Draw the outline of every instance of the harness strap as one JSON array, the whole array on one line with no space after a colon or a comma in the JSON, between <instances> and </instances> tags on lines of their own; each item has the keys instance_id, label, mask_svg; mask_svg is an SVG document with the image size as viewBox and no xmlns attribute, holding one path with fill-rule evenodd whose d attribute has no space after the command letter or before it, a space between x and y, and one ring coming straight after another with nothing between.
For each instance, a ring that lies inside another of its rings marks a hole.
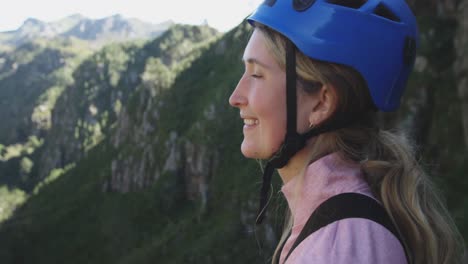
<instances>
[{"instance_id":1,"label":"harness strap","mask_svg":"<svg viewBox=\"0 0 468 264\"><path fill-rule=\"evenodd\" d=\"M343 193L330 198L321 204L311 215L285 258L285 262L297 246L310 235L321 228L337 221L349 218L361 218L373 221L381 225L391 232L400 242L405 250L406 259L409 260L408 255L404 246L403 241L396 228L384 208L375 200L365 195L357 193ZM279 263L279 256L278 256L274 263ZM285 242L281 246L280 253L284 246Z\"/></svg>"}]
</instances>

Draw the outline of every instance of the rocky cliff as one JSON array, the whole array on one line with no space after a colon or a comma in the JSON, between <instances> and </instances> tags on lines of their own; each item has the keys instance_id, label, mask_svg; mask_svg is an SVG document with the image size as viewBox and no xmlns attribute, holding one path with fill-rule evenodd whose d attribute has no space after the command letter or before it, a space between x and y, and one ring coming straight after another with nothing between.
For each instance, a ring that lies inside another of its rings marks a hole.
<instances>
[{"instance_id":1,"label":"rocky cliff","mask_svg":"<svg viewBox=\"0 0 468 264\"><path fill-rule=\"evenodd\" d=\"M55 168L60 168L77 161L111 132L113 124L118 120L116 130L116 144L123 140L121 134L129 135L132 141L137 141L140 146L149 138L148 133L152 131L154 125L149 123L155 114L148 110L152 105L158 90L165 89L170 85L178 69L182 69L200 53L199 48L216 35L215 31L207 27L198 28L193 26L174 26L160 37L145 44L111 45L107 46L82 63L73 75L75 83L67 88L63 95L59 99L53 113L53 127L47 137L40 153L38 172L38 178L43 179ZM146 171L136 159L131 162L127 160L122 163L116 161L113 166L115 172L123 173L127 171L135 178L123 180L129 182L138 181L141 188L142 180L137 176ZM137 107L132 120L142 120L141 127L135 127L133 131L128 131L127 104L130 97L134 100L129 103ZM153 166L157 162L150 156L148 160L144 159L143 163L147 162ZM152 146L148 144L142 153L147 153ZM140 169L133 171L133 167Z\"/></svg>"},{"instance_id":2,"label":"rocky cliff","mask_svg":"<svg viewBox=\"0 0 468 264\"><path fill-rule=\"evenodd\" d=\"M261 173L259 163L242 157L239 150L242 126L237 111L229 106L227 100L243 71L241 56L252 29L245 23L220 37L197 27L181 27L151 42L109 46L84 60L73 73L73 82L57 100L52 115L52 126L39 149L30 158L35 164L32 169L28 160L20 161L23 172L38 173L40 182L23 207L19 208L0 228L0 259L12 263L151 263L156 260L160 263L267 263L280 233L284 205L276 181L272 204L267 222L261 227L254 226ZM465 217L468 206L466 196L468 163L467 147L463 143L466 116L463 112L465 79L465 21L466 1L416 1L411 1L420 24L421 44L412 76L400 112L382 116L383 127L397 127L407 132L418 145L418 155L447 198L447 203L464 236L468 238L468 227Z\"/></svg>"}]
</instances>

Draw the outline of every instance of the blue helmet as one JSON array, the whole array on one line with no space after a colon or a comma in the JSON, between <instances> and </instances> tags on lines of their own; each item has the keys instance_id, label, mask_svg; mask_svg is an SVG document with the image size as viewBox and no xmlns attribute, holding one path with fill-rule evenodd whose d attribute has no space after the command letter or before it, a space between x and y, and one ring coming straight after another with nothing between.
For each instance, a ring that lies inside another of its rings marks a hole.
<instances>
[{"instance_id":1,"label":"blue helmet","mask_svg":"<svg viewBox=\"0 0 468 264\"><path fill-rule=\"evenodd\" d=\"M409 75L414 64L416 49L418 45L418 32L416 19L404 0L265 0L248 19L249 23L257 22L267 26L282 34L295 44L300 51L310 58L350 66L356 70L362 75L366 82L375 106L382 111L392 111L397 109Z\"/></svg>"}]
</instances>

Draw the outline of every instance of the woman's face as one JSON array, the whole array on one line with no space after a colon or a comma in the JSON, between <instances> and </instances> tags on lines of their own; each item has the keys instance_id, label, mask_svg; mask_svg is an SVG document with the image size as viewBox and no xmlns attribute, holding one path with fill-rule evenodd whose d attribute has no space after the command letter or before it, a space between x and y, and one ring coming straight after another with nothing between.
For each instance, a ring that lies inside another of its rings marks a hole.
<instances>
[{"instance_id":1,"label":"woman's face","mask_svg":"<svg viewBox=\"0 0 468 264\"><path fill-rule=\"evenodd\" d=\"M250 158L266 159L271 157L279 148L284 139L286 131L286 78L285 73L276 62L264 44L265 40L263 34L256 29L248 42L244 52L243 59L245 66L245 71L236 88L229 99L229 104L240 109L240 116L244 122L243 132L244 138L241 146L241 150L244 156ZM305 116L307 111L303 111L301 100L298 100L298 127L306 127L299 130L306 130L308 121Z\"/></svg>"},{"instance_id":2,"label":"woman's face","mask_svg":"<svg viewBox=\"0 0 468 264\"><path fill-rule=\"evenodd\" d=\"M240 109L240 116L244 122L243 130L244 138L240 148L245 157L252 158L267 159L278 149L284 139L286 123L285 88L285 73L279 66L274 59L269 53L264 43L264 37L262 33L255 29L244 51L243 60L245 67L245 71L229 100L229 104Z\"/></svg>"}]
</instances>

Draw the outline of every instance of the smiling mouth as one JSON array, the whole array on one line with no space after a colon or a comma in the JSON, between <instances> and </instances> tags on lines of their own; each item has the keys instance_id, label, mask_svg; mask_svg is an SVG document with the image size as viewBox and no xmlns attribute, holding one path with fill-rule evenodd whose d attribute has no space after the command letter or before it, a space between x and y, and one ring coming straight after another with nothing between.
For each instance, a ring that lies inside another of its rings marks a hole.
<instances>
[{"instance_id":1,"label":"smiling mouth","mask_svg":"<svg viewBox=\"0 0 468 264\"><path fill-rule=\"evenodd\" d=\"M256 119L244 119L244 124L249 126L258 124L260 122Z\"/></svg>"}]
</instances>

